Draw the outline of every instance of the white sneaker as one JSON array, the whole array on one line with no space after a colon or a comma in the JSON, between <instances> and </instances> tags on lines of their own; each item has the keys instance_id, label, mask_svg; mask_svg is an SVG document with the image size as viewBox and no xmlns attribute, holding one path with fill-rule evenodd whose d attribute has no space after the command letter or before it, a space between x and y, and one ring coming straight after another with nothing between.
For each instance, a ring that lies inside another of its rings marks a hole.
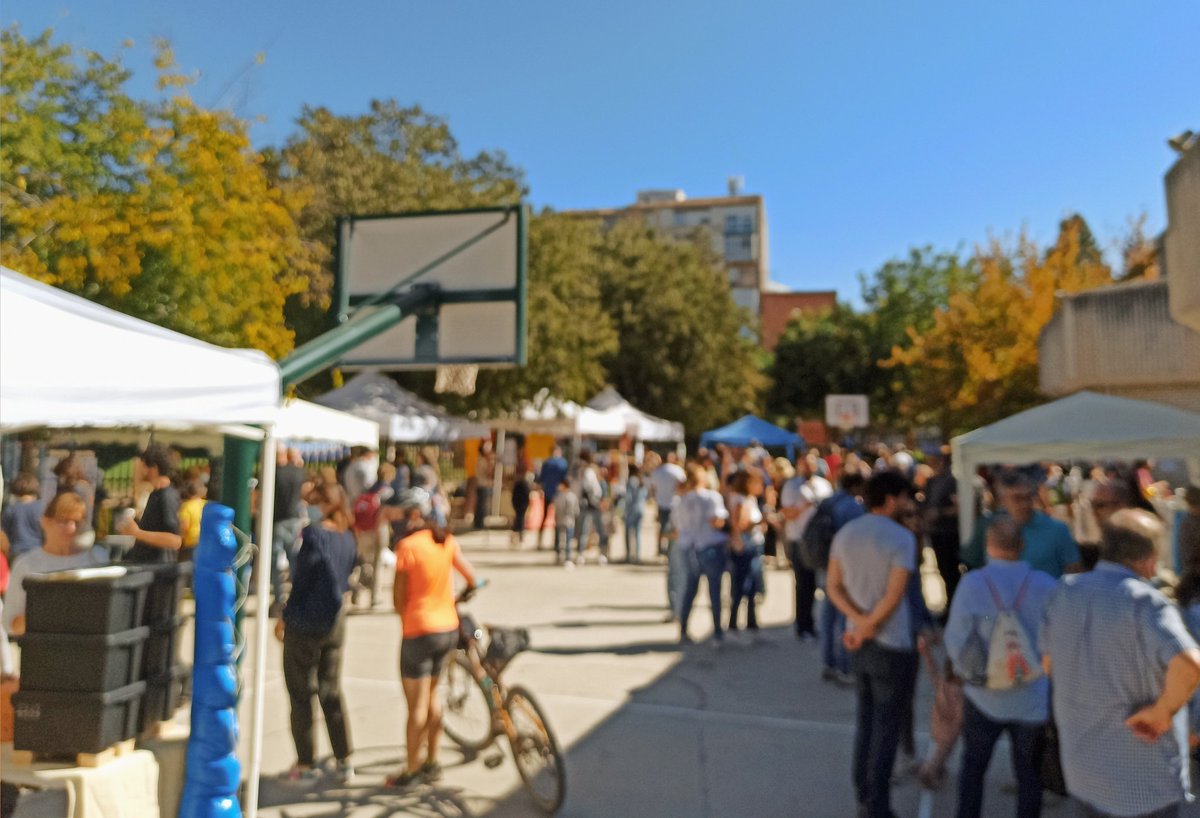
<instances>
[{"instance_id":1,"label":"white sneaker","mask_svg":"<svg viewBox=\"0 0 1200 818\"><path fill-rule=\"evenodd\" d=\"M598 558L598 564L602 566L607 565L608 561L607 557L601 554Z\"/></svg>"},{"instance_id":2,"label":"white sneaker","mask_svg":"<svg viewBox=\"0 0 1200 818\"><path fill-rule=\"evenodd\" d=\"M581 567L582 567L586 564L585 557L581 555L577 557L576 564Z\"/></svg>"},{"instance_id":3,"label":"white sneaker","mask_svg":"<svg viewBox=\"0 0 1200 818\"><path fill-rule=\"evenodd\" d=\"M572 561L568 560L562 564L565 570L572 571L575 569L575 565Z\"/></svg>"}]
</instances>

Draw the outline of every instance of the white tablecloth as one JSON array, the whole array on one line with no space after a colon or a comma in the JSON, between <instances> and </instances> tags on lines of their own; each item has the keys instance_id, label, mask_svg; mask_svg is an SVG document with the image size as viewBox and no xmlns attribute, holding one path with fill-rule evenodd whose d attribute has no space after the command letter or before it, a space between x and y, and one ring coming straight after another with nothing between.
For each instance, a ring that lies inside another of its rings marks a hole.
<instances>
[{"instance_id":1,"label":"white tablecloth","mask_svg":"<svg viewBox=\"0 0 1200 818\"><path fill-rule=\"evenodd\" d=\"M12 759L12 744L0 744L0 779L10 784L37 789L66 789L68 796L68 818L159 818L158 793L159 766L152 752L140 750L118 757L98 767L85 768L53 763L15 764Z\"/></svg>"}]
</instances>

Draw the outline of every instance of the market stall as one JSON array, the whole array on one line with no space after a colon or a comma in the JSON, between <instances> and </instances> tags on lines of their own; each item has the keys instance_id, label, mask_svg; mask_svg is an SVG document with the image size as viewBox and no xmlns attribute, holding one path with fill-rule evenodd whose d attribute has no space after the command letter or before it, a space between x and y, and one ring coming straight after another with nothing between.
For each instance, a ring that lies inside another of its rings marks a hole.
<instances>
[{"instance_id":1,"label":"market stall","mask_svg":"<svg viewBox=\"0 0 1200 818\"><path fill-rule=\"evenodd\" d=\"M1123 398L1084 391L1026 411L952 439L953 472L957 480L960 530L964 541L972 534L975 518L975 473L980 466L991 464L1020 465L1045 461L1062 462L1072 460L1096 461L1148 458L1180 458L1186 460L1192 482L1200 482L1200 415L1157 403Z\"/></svg>"},{"instance_id":2,"label":"market stall","mask_svg":"<svg viewBox=\"0 0 1200 818\"><path fill-rule=\"evenodd\" d=\"M788 459L794 462L796 457L796 450L804 447L804 440L798 435L760 418L748 414L725 426L704 432L700 437L699 446L709 447L719 444L744 448L756 443L767 448L781 448L786 451Z\"/></svg>"},{"instance_id":3,"label":"market stall","mask_svg":"<svg viewBox=\"0 0 1200 818\"><path fill-rule=\"evenodd\" d=\"M487 427L454 416L399 386L390 378L377 372L367 372L354 377L342 387L324 394L316 399L317 404L375 422L381 436L393 443L449 443L487 435Z\"/></svg>"},{"instance_id":4,"label":"market stall","mask_svg":"<svg viewBox=\"0 0 1200 818\"><path fill-rule=\"evenodd\" d=\"M628 434L635 440L648 443L667 442L682 443L686 432L682 424L653 416L635 407L612 387L608 387L587 402L587 407L607 415L620 418L625 425Z\"/></svg>"},{"instance_id":5,"label":"market stall","mask_svg":"<svg viewBox=\"0 0 1200 818\"><path fill-rule=\"evenodd\" d=\"M271 359L259 351L226 349L135 319L36 281L6 268L0 268L0 435L45 426L135 427L152 428L158 424L183 425L217 431L224 435L264 441L259 488L265 498L273 495L275 463L273 429L278 411L281 386L279 370ZM254 813L261 754L266 617L258 617L257 626L252 711L248 814ZM267 598L270 549L261 549L258 556L258 598ZM259 514L259 542L268 542L272 528L272 505L267 501Z\"/></svg>"}]
</instances>

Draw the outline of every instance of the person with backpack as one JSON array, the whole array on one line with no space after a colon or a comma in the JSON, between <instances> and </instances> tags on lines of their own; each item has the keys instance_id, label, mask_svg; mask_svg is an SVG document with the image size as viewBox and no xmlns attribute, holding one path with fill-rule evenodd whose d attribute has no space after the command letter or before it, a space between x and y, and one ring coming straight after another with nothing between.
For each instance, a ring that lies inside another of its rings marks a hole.
<instances>
[{"instance_id":1,"label":"person with backpack","mask_svg":"<svg viewBox=\"0 0 1200 818\"><path fill-rule=\"evenodd\" d=\"M808 455L797 464L797 475L784 484L780 494L779 506L785 521L785 534L787 541L787 554L792 566L795 583L795 614L794 627L796 635L801 641L811 642L817 639L813 611L817 581L815 567L804 559L801 549L803 535L819 504L834 493L832 485L818 473L817 457Z\"/></svg>"},{"instance_id":2,"label":"person with backpack","mask_svg":"<svg viewBox=\"0 0 1200 818\"><path fill-rule=\"evenodd\" d=\"M351 514L344 490L338 484L320 483L309 493L309 502L321 509L322 522L303 528L301 544L294 561L291 590L274 632L283 643L284 678L291 705L291 730L298 758L285 776L293 781L316 778L312 699L314 694L319 700L336 763L338 777L344 781L353 776L347 710L339 687L345 634L345 598L350 589L350 578L358 558Z\"/></svg>"},{"instance_id":3,"label":"person with backpack","mask_svg":"<svg viewBox=\"0 0 1200 818\"><path fill-rule=\"evenodd\" d=\"M830 600L827 589L827 571L829 555L834 536L845 524L863 515L862 496L866 480L860 471L849 470L842 473L839 490L832 496L822 501L804 533L800 547L801 559L813 567L818 585L825 593L825 599L820 612L819 639L822 661L822 679L844 685L853 685L853 677L850 672L849 657L842 640L846 625L845 617Z\"/></svg>"},{"instance_id":4,"label":"person with backpack","mask_svg":"<svg viewBox=\"0 0 1200 818\"><path fill-rule=\"evenodd\" d=\"M1002 733L1008 733L1017 783L1017 818L1038 818L1042 804L1040 739L1049 716L1049 679L1044 675L1038 643L1038 628L1047 605L1059 585L1052 577L1019 560L1024 546L1020 523L1004 514L994 517L986 533L987 565L964 575L953 599L943 639L949 657L964 686L964 710L961 733L964 747L959 782L958 818L979 816L982 810L984 778L996 743Z\"/></svg>"},{"instance_id":5,"label":"person with backpack","mask_svg":"<svg viewBox=\"0 0 1200 818\"><path fill-rule=\"evenodd\" d=\"M606 565L608 560L608 533L603 517L608 501L604 493L604 482L600 480L599 474L591 451L583 450L580 454L573 483L578 495L580 507L580 514L576 533L579 565L583 565L589 536L589 522L596 529L599 539L599 564Z\"/></svg>"}]
</instances>

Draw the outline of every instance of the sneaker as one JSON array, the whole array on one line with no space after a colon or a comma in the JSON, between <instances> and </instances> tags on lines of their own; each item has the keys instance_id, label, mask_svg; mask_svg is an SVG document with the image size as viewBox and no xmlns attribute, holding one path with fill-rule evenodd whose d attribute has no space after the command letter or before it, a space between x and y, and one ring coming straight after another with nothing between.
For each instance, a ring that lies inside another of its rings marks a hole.
<instances>
[{"instance_id":1,"label":"sneaker","mask_svg":"<svg viewBox=\"0 0 1200 818\"><path fill-rule=\"evenodd\" d=\"M420 769L422 779L427 783L433 783L441 780L442 776L442 769L440 764L435 761L426 761Z\"/></svg>"},{"instance_id":2,"label":"sneaker","mask_svg":"<svg viewBox=\"0 0 1200 818\"><path fill-rule=\"evenodd\" d=\"M835 672L834 680L839 686L846 687L853 687L856 685L856 681L855 677L852 673L840 671Z\"/></svg>"},{"instance_id":3,"label":"sneaker","mask_svg":"<svg viewBox=\"0 0 1200 818\"><path fill-rule=\"evenodd\" d=\"M391 788L403 789L408 787L417 782L421 777L421 769L413 771L406 771L388 776L385 780L385 786Z\"/></svg>"},{"instance_id":4,"label":"sneaker","mask_svg":"<svg viewBox=\"0 0 1200 818\"><path fill-rule=\"evenodd\" d=\"M569 560L561 564L566 571L573 571L576 567L575 563Z\"/></svg>"},{"instance_id":5,"label":"sneaker","mask_svg":"<svg viewBox=\"0 0 1200 818\"><path fill-rule=\"evenodd\" d=\"M348 759L337 762L335 770L335 775L338 781L344 784L349 782L355 776L355 771L353 766Z\"/></svg>"},{"instance_id":6,"label":"sneaker","mask_svg":"<svg viewBox=\"0 0 1200 818\"><path fill-rule=\"evenodd\" d=\"M585 557L582 554L577 557L576 562L577 566L583 567L586 563Z\"/></svg>"},{"instance_id":7,"label":"sneaker","mask_svg":"<svg viewBox=\"0 0 1200 818\"><path fill-rule=\"evenodd\" d=\"M607 565L608 561L607 557L601 554L598 558L598 564L602 566Z\"/></svg>"},{"instance_id":8,"label":"sneaker","mask_svg":"<svg viewBox=\"0 0 1200 818\"><path fill-rule=\"evenodd\" d=\"M320 771L311 766L304 766L295 764L283 774L285 780L296 782L305 781L312 781L320 777Z\"/></svg>"},{"instance_id":9,"label":"sneaker","mask_svg":"<svg viewBox=\"0 0 1200 818\"><path fill-rule=\"evenodd\" d=\"M821 673L821 679L824 681L835 681L838 676L838 671L831 667L823 667Z\"/></svg>"}]
</instances>

